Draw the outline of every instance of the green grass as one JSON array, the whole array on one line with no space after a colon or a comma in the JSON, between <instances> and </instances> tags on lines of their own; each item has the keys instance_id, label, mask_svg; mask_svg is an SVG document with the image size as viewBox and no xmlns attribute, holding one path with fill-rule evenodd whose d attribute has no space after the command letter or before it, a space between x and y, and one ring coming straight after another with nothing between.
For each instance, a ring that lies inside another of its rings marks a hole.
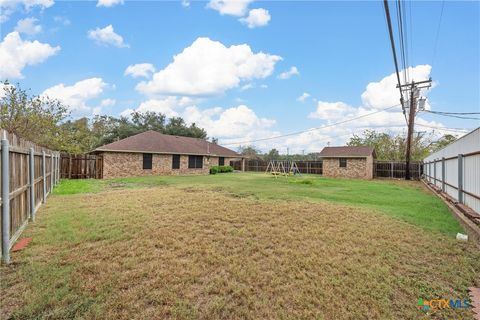
<instances>
[{"instance_id":1,"label":"green grass","mask_svg":"<svg viewBox=\"0 0 480 320\"><path fill-rule=\"evenodd\" d=\"M216 190L220 190L243 197L247 196L256 199L281 200L324 201L361 207L369 209L392 216L403 221L419 226L430 231L436 231L453 235L463 230L444 204L436 197L425 189L420 182L414 182L379 180L355 180L327 178L315 175L304 175L300 177L280 177L276 179L272 176L259 173L230 173L226 174L194 176L152 176L123 178L104 180L64 180L54 192L58 194L95 193L104 190L162 186L167 185L194 188L210 188Z\"/></svg>"},{"instance_id":2,"label":"green grass","mask_svg":"<svg viewBox=\"0 0 480 320\"><path fill-rule=\"evenodd\" d=\"M12 264L0 266L1 319L324 319L447 319L473 319L471 309L440 310L426 315L416 307L417 299L468 299L467 288L480 286L480 252L472 242L460 242L448 233L428 232L412 224L403 222L389 212L396 205L388 201L399 201L411 211L420 203L424 206L437 200L415 183L376 181L352 181L325 179L311 176L287 180L275 180L263 175L233 174L219 176L131 178L99 181L64 181L38 212L36 222L28 225L22 237L32 237L32 241L24 250L12 253ZM417 203L404 201L397 193L416 198ZM73 194L75 182L82 186L82 193ZM440 209L430 209L423 214L441 214ZM372 199L372 192L382 193Z\"/></svg>"},{"instance_id":3,"label":"green grass","mask_svg":"<svg viewBox=\"0 0 480 320\"><path fill-rule=\"evenodd\" d=\"M84 193L92 193L99 192L102 188L101 186L102 184L100 180L88 179L77 179L73 180L63 179L57 188L54 189L54 194L61 195L77 194Z\"/></svg>"}]
</instances>

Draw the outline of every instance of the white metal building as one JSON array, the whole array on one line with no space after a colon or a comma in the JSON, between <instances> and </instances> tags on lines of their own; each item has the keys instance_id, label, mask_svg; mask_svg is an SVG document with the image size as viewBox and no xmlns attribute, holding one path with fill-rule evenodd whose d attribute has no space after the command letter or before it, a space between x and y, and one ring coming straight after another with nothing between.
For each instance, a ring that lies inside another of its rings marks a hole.
<instances>
[{"instance_id":1,"label":"white metal building","mask_svg":"<svg viewBox=\"0 0 480 320\"><path fill-rule=\"evenodd\" d=\"M440 188L455 200L468 206L478 213L480 213L480 127L479 127L442 149L430 155L424 159L424 169L425 179Z\"/></svg>"}]
</instances>

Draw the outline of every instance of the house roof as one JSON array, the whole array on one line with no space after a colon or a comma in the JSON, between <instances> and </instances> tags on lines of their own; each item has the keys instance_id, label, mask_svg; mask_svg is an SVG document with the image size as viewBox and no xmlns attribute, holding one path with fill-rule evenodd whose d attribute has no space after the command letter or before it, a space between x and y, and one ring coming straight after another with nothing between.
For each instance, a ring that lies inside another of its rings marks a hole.
<instances>
[{"instance_id":1,"label":"house roof","mask_svg":"<svg viewBox=\"0 0 480 320\"><path fill-rule=\"evenodd\" d=\"M95 152L109 151L110 152L124 152L147 153L176 154L203 155L217 156L234 157L242 157L241 155L229 149L207 141L203 139L162 134L155 131L148 131L96 148Z\"/></svg>"},{"instance_id":2,"label":"house roof","mask_svg":"<svg viewBox=\"0 0 480 320\"><path fill-rule=\"evenodd\" d=\"M354 157L364 157L371 156L375 157L375 148L370 146L340 146L336 147L324 147L322 151L319 154L320 157L328 158L345 157L343 158Z\"/></svg>"}]
</instances>

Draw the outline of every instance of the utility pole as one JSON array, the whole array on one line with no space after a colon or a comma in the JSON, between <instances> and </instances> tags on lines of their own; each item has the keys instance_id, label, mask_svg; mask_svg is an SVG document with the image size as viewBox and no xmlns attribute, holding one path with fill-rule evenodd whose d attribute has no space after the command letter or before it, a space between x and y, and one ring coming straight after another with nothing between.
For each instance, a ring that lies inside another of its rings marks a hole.
<instances>
[{"instance_id":1,"label":"utility pole","mask_svg":"<svg viewBox=\"0 0 480 320\"><path fill-rule=\"evenodd\" d=\"M417 82L412 81L411 83L402 85L397 87L403 90L410 90L410 99L408 125L407 141L406 152L406 172L405 179L410 180L411 176L410 171L411 153L412 143L414 128L415 117L417 109L417 100L419 97L420 89L430 87L431 85L431 78L428 80Z\"/></svg>"}]
</instances>

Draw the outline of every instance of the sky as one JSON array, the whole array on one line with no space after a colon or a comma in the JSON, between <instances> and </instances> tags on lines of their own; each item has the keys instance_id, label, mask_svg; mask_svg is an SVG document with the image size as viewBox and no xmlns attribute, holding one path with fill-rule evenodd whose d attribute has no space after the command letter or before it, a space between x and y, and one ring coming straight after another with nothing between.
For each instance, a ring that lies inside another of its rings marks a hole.
<instances>
[{"instance_id":1,"label":"sky","mask_svg":"<svg viewBox=\"0 0 480 320\"><path fill-rule=\"evenodd\" d=\"M382 1L232 1L222 0L200 1L133 1L111 0L84 1L26 0L0 0L0 80L18 83L33 94L58 99L70 108L72 119L99 114L127 117L133 110L162 112L169 117L179 116L206 129L208 136L218 138L219 143L236 150L240 145L253 145L265 152L274 147L282 153L319 152L325 145L344 145L353 134L361 134L366 128L399 134L407 130L400 106L386 109L399 103L399 94ZM421 93L427 99L426 110L454 112L480 112L480 2L426 1L405 3L408 67L410 78L417 81L433 78L433 87ZM460 135L479 126L479 120L466 120L419 111L415 131L434 132L435 136L447 133ZM396 28L395 2L389 2L393 21Z\"/></svg>"}]
</instances>

